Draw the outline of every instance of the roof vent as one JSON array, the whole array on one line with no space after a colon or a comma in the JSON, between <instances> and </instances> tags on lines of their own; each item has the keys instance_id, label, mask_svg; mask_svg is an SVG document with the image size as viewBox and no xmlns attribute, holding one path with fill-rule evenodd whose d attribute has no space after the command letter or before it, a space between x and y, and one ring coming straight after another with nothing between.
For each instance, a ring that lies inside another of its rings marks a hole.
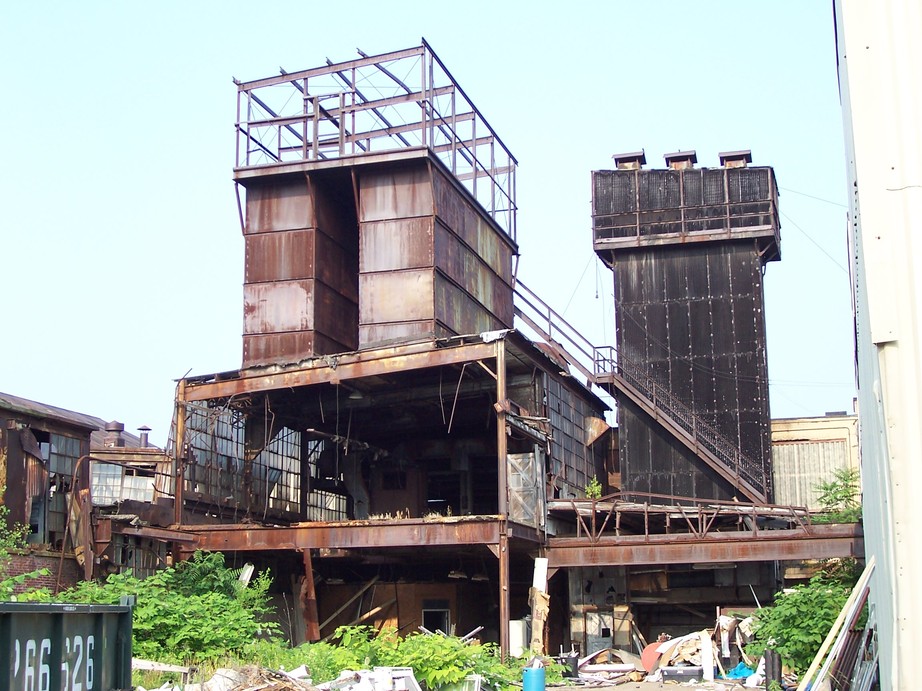
<instances>
[{"instance_id":1,"label":"roof vent","mask_svg":"<svg viewBox=\"0 0 922 691\"><path fill-rule=\"evenodd\" d=\"M751 150L741 150L737 151L729 151L719 153L719 159L721 167L732 168L742 168L747 166L752 160Z\"/></svg>"},{"instance_id":2,"label":"roof vent","mask_svg":"<svg viewBox=\"0 0 922 691\"><path fill-rule=\"evenodd\" d=\"M149 445L149 433L152 429L144 424L140 427L136 429L140 432L139 443L140 448L147 448Z\"/></svg>"},{"instance_id":3,"label":"roof vent","mask_svg":"<svg viewBox=\"0 0 922 691\"><path fill-rule=\"evenodd\" d=\"M634 170L642 168L646 163L645 153L643 149L637 152L619 153L615 154L611 157L614 159L617 169L622 170Z\"/></svg>"},{"instance_id":4,"label":"roof vent","mask_svg":"<svg viewBox=\"0 0 922 691\"><path fill-rule=\"evenodd\" d=\"M667 167L676 170L680 170L692 168L697 161L696 150L689 150L687 151L679 151L674 153L666 154L664 157Z\"/></svg>"},{"instance_id":5,"label":"roof vent","mask_svg":"<svg viewBox=\"0 0 922 691\"><path fill-rule=\"evenodd\" d=\"M124 430L124 424L117 421L110 421L105 426L105 432L103 444L105 448L118 448L124 446L124 440L122 433Z\"/></svg>"}]
</instances>

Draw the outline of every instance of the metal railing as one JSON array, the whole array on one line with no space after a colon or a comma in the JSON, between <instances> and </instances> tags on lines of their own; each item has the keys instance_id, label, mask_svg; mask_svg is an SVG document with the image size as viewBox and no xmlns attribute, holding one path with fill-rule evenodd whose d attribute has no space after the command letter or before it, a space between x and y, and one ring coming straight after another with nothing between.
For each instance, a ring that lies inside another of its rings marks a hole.
<instances>
[{"instance_id":1,"label":"metal railing","mask_svg":"<svg viewBox=\"0 0 922 691\"><path fill-rule=\"evenodd\" d=\"M587 379L587 383L602 388L613 386L645 408L659 421L724 477L754 499L764 500L769 494L769 481L762 462L745 455L740 448L716 427L695 414L691 408L672 393L669 386L658 383L642 364L635 362L611 346L594 346L560 315L523 284L517 281L514 295L515 315L531 334L538 336Z\"/></svg>"},{"instance_id":2,"label":"metal railing","mask_svg":"<svg viewBox=\"0 0 922 691\"><path fill-rule=\"evenodd\" d=\"M300 162L332 160L345 157L425 147L434 154L509 236L516 239L515 158L425 40L420 46L370 57L360 51L357 59L319 67L246 82L238 82L236 167L240 169Z\"/></svg>"}]
</instances>

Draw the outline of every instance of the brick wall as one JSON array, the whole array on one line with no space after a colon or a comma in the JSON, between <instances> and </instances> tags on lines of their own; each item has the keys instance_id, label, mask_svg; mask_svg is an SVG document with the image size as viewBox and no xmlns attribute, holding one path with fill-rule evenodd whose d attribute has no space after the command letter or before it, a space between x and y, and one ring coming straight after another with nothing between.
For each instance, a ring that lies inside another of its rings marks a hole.
<instances>
[{"instance_id":1,"label":"brick wall","mask_svg":"<svg viewBox=\"0 0 922 691\"><path fill-rule=\"evenodd\" d=\"M31 572L43 568L48 568L49 575L41 576L16 587L15 592L19 593L29 589L45 587L54 592L72 587L82 580L83 571L72 555L65 555L62 562L61 553L47 552L18 551L10 553L9 575L14 576ZM60 573L60 587L57 586Z\"/></svg>"}]
</instances>

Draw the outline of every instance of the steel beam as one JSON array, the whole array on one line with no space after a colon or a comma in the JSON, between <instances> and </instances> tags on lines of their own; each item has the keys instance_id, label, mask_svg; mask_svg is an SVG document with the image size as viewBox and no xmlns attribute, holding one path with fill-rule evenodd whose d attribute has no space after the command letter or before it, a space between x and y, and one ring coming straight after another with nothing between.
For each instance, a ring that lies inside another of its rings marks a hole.
<instances>
[{"instance_id":1,"label":"steel beam","mask_svg":"<svg viewBox=\"0 0 922 691\"><path fill-rule=\"evenodd\" d=\"M319 359L307 367L254 374L242 372L239 378L198 383L193 380L187 380L186 401L200 401L262 391L306 386L324 383L337 383L352 379L461 363L493 358L496 354L494 344L481 342L441 348L430 345L429 349L418 352L403 352L399 349L388 349L355 355L332 356Z\"/></svg>"},{"instance_id":2,"label":"steel beam","mask_svg":"<svg viewBox=\"0 0 922 691\"><path fill-rule=\"evenodd\" d=\"M355 549L360 548L393 548L498 544L500 540L500 518L481 519L447 522L428 522L421 519L374 522L366 521L334 524L324 523L299 525L281 528L234 524L226 525L185 527L195 536L195 549L214 551L269 551L323 548Z\"/></svg>"},{"instance_id":3,"label":"steel beam","mask_svg":"<svg viewBox=\"0 0 922 691\"><path fill-rule=\"evenodd\" d=\"M596 542L583 538L551 538L547 550L549 567L651 565L816 559L839 557L864 557L863 534L859 527L852 525L823 525L810 527L810 533L799 530L775 530L753 533L720 533L701 538L677 535L632 536L628 538L603 538Z\"/></svg>"}]
</instances>

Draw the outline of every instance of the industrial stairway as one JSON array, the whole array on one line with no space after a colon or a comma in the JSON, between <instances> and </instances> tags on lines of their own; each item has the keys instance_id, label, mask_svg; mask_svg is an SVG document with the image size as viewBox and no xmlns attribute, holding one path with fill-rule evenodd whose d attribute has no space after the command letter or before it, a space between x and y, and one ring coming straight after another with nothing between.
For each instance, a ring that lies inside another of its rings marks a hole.
<instances>
[{"instance_id":1,"label":"industrial stairway","mask_svg":"<svg viewBox=\"0 0 922 691\"><path fill-rule=\"evenodd\" d=\"M761 461L745 456L739 447L714 426L698 417L687 405L672 395L668 388L656 383L639 363L634 363L610 346L597 347L588 342L578 331L519 281L515 289L515 317L536 335L554 349L556 353L586 378L587 384L598 386L616 398L623 395L644 411L665 430L740 492L745 498L758 503L767 503L768 483Z\"/></svg>"}]
</instances>

